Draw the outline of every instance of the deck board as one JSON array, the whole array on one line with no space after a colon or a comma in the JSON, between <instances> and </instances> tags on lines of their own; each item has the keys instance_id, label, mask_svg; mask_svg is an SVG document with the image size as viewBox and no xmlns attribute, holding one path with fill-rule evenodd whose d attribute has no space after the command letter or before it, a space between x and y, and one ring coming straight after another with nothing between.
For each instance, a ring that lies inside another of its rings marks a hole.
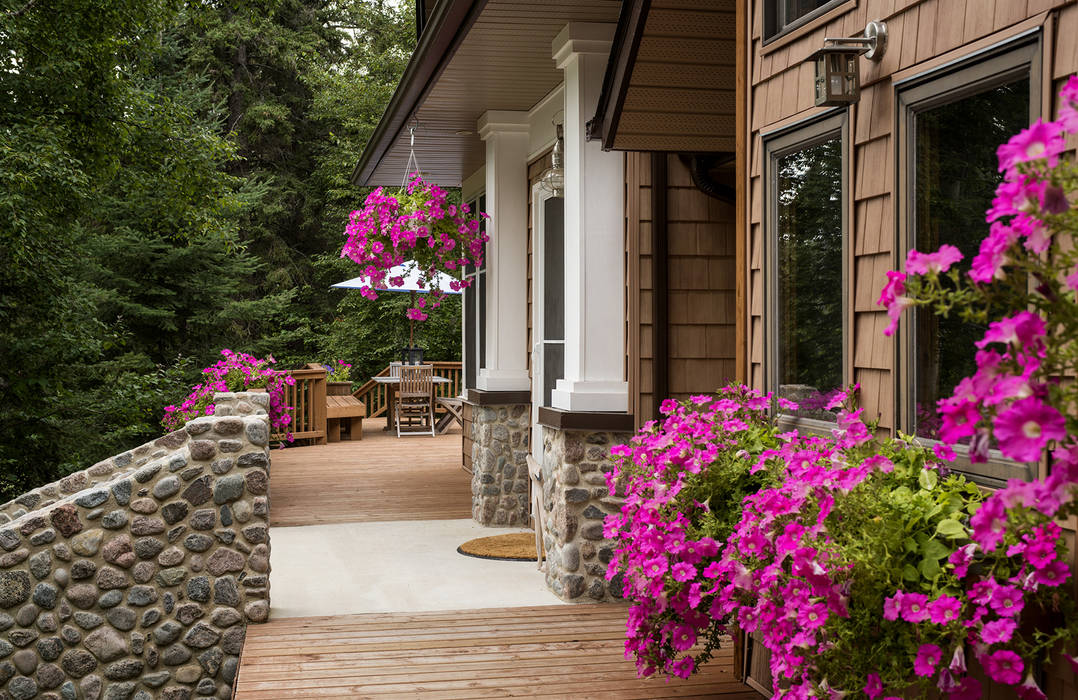
<instances>
[{"instance_id":1,"label":"deck board","mask_svg":"<svg viewBox=\"0 0 1078 700\"><path fill-rule=\"evenodd\" d=\"M271 451L271 501L270 516L272 526L295 526L352 522L459 519L471 517L471 476L461 469L462 436L459 428L438 436L397 438L395 433L383 432L384 418L364 421L364 440L315 446L293 447Z\"/></svg>"},{"instance_id":2,"label":"deck board","mask_svg":"<svg viewBox=\"0 0 1078 700\"><path fill-rule=\"evenodd\" d=\"M447 698L536 697L615 700L706 697L727 700L756 700L762 696L734 680L731 650L721 649L701 673L687 680L636 679L634 665L623 657L625 605L564 605L539 607L414 613L394 613L282 619L248 627L236 687L236 700L261 700L293 698Z\"/></svg>"}]
</instances>

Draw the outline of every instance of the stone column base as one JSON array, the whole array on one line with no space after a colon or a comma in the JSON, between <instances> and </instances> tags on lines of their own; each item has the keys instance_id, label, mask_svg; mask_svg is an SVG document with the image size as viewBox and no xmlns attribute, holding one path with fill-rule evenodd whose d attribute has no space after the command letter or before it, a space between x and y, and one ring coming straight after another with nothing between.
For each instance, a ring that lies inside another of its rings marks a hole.
<instances>
[{"instance_id":1,"label":"stone column base","mask_svg":"<svg viewBox=\"0 0 1078 700\"><path fill-rule=\"evenodd\" d=\"M509 405L474 405L472 426L472 517L478 523L485 526L527 526L529 522L529 479L526 461L530 443L530 404L513 404Z\"/></svg>"},{"instance_id":2,"label":"stone column base","mask_svg":"<svg viewBox=\"0 0 1078 700\"><path fill-rule=\"evenodd\" d=\"M614 467L608 452L613 445L628 442L632 433L578 431L544 427L543 465L544 541L547 552L546 582L553 592L567 602L595 602L621 600L622 583L620 574L609 582L605 577L608 563L613 557L614 541L603 538L604 517L620 510L622 499L609 495L605 475Z\"/></svg>"}]
</instances>

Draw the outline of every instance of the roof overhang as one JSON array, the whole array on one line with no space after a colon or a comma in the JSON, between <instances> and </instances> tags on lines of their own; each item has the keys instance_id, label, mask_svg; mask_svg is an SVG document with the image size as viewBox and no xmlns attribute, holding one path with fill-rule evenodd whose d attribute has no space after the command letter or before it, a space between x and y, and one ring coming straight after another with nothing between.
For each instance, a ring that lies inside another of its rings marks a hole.
<instances>
[{"instance_id":1,"label":"roof overhang","mask_svg":"<svg viewBox=\"0 0 1078 700\"><path fill-rule=\"evenodd\" d=\"M668 0L626 0L621 12L595 117L589 122L588 139L600 140L605 150L678 152L733 152L735 143L736 0L699 0L690 4Z\"/></svg>"},{"instance_id":2,"label":"roof overhang","mask_svg":"<svg viewBox=\"0 0 1078 700\"><path fill-rule=\"evenodd\" d=\"M480 116L491 111L528 112L559 86L563 79L552 58L551 40L570 22L616 22L622 0L442 0L437 6L387 108L352 175L352 183L362 186L399 185L406 174L410 144L410 126L416 124L415 145L417 162L425 180L447 186L458 186L485 163L485 146L478 133Z\"/></svg>"}]
</instances>

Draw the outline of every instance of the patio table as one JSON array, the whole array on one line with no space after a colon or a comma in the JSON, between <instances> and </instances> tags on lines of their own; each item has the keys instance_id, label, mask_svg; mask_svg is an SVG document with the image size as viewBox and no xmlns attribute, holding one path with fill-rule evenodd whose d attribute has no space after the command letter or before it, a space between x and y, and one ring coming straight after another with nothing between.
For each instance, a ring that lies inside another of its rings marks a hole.
<instances>
[{"instance_id":1,"label":"patio table","mask_svg":"<svg viewBox=\"0 0 1078 700\"><path fill-rule=\"evenodd\" d=\"M388 431L395 430L394 400L400 381L400 377L382 376L376 376L371 379L380 384L386 385L387 391L387 401L386 405L387 425L383 430ZM434 389L433 385L450 383L450 378L438 376L432 376L432 393L431 397L432 405L435 398Z\"/></svg>"}]
</instances>

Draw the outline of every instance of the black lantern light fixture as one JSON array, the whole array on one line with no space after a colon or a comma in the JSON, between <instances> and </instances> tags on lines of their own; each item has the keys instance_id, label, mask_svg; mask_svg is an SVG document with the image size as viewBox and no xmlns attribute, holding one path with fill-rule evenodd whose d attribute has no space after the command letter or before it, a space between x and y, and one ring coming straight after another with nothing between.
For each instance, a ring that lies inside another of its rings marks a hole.
<instances>
[{"instance_id":1,"label":"black lantern light fixture","mask_svg":"<svg viewBox=\"0 0 1078 700\"><path fill-rule=\"evenodd\" d=\"M844 105L854 103L859 99L859 85L858 58L861 54L873 61L881 60L886 44L887 34L886 25L879 21L872 21L867 25L863 36L843 38L824 38L825 46L812 54L808 59L814 63L814 102L816 106Z\"/></svg>"}]
</instances>

